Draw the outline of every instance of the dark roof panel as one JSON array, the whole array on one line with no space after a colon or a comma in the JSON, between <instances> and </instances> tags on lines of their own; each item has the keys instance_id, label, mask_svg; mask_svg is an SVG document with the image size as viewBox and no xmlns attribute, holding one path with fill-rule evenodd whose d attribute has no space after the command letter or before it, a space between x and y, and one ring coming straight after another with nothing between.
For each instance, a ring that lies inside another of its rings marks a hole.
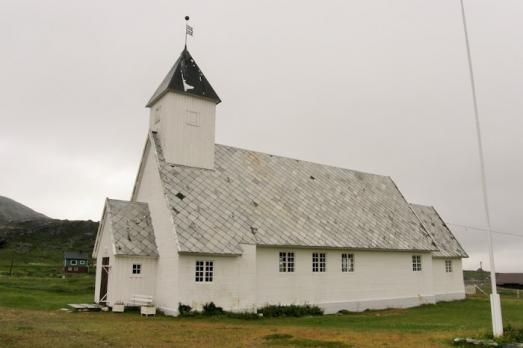
<instances>
[{"instance_id":1,"label":"dark roof panel","mask_svg":"<svg viewBox=\"0 0 523 348\"><path fill-rule=\"evenodd\" d=\"M90 255L88 252L78 251L68 251L64 252L64 258L67 259L90 259Z\"/></svg>"},{"instance_id":2,"label":"dark roof panel","mask_svg":"<svg viewBox=\"0 0 523 348\"><path fill-rule=\"evenodd\" d=\"M146 106L150 107L165 94L170 91L188 94L209 99L217 103L221 103L220 99L204 75L187 49L185 48L149 101Z\"/></svg>"},{"instance_id":3,"label":"dark roof panel","mask_svg":"<svg viewBox=\"0 0 523 348\"><path fill-rule=\"evenodd\" d=\"M517 285L515 284L523 285L523 273L497 273L496 276L497 284L500 285L508 284L512 284Z\"/></svg>"}]
</instances>

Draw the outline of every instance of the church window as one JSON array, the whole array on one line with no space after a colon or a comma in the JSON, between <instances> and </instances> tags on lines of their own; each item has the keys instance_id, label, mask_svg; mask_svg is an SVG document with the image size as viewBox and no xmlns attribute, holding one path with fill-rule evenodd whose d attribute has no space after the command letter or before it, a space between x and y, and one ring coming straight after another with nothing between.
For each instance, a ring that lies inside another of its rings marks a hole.
<instances>
[{"instance_id":1,"label":"church window","mask_svg":"<svg viewBox=\"0 0 523 348\"><path fill-rule=\"evenodd\" d=\"M312 253L312 271L315 272L325 272L326 270L326 254L324 253Z\"/></svg>"},{"instance_id":2,"label":"church window","mask_svg":"<svg viewBox=\"0 0 523 348\"><path fill-rule=\"evenodd\" d=\"M445 267L446 273L451 273L453 270L452 264L452 260L445 260Z\"/></svg>"},{"instance_id":3,"label":"church window","mask_svg":"<svg viewBox=\"0 0 523 348\"><path fill-rule=\"evenodd\" d=\"M279 255L279 271L282 272L294 272L294 256L295 258L294 252L280 252Z\"/></svg>"},{"instance_id":4,"label":"church window","mask_svg":"<svg viewBox=\"0 0 523 348\"><path fill-rule=\"evenodd\" d=\"M413 271L422 271L421 255L413 255L412 258L412 267Z\"/></svg>"},{"instance_id":5,"label":"church window","mask_svg":"<svg viewBox=\"0 0 523 348\"><path fill-rule=\"evenodd\" d=\"M200 117L199 113L195 111L187 110L186 115L186 124L192 126L199 127L200 125Z\"/></svg>"},{"instance_id":6,"label":"church window","mask_svg":"<svg viewBox=\"0 0 523 348\"><path fill-rule=\"evenodd\" d=\"M213 280L214 266L214 262L212 261L196 261L195 277L195 281L198 282L212 282Z\"/></svg>"},{"instance_id":7,"label":"church window","mask_svg":"<svg viewBox=\"0 0 523 348\"><path fill-rule=\"evenodd\" d=\"M353 254L343 253L342 254L342 272L354 272L354 256Z\"/></svg>"},{"instance_id":8,"label":"church window","mask_svg":"<svg viewBox=\"0 0 523 348\"><path fill-rule=\"evenodd\" d=\"M159 123L161 118L161 105L159 105L155 108L153 121L155 125Z\"/></svg>"},{"instance_id":9,"label":"church window","mask_svg":"<svg viewBox=\"0 0 523 348\"><path fill-rule=\"evenodd\" d=\"M141 264L133 264L132 267L132 274L141 274Z\"/></svg>"}]
</instances>

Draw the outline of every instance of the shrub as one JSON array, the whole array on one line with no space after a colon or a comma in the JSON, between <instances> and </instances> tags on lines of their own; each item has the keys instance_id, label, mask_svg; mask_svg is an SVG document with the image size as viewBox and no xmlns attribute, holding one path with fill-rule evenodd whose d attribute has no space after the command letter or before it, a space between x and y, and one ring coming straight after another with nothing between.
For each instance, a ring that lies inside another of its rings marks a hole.
<instances>
[{"instance_id":1,"label":"shrub","mask_svg":"<svg viewBox=\"0 0 523 348\"><path fill-rule=\"evenodd\" d=\"M191 306L182 304L183 303L179 303L178 308L179 315L183 316L184 315L190 314L192 309Z\"/></svg>"},{"instance_id":2,"label":"shrub","mask_svg":"<svg viewBox=\"0 0 523 348\"><path fill-rule=\"evenodd\" d=\"M323 311L320 307L306 304L307 305L286 305L288 306L280 305L267 305L259 309L258 308L258 313L262 313L264 317L293 317L312 316L316 316L323 315Z\"/></svg>"},{"instance_id":3,"label":"shrub","mask_svg":"<svg viewBox=\"0 0 523 348\"><path fill-rule=\"evenodd\" d=\"M225 312L226 316L230 318L236 319L249 320L255 320L260 319L260 316L258 314L250 312Z\"/></svg>"},{"instance_id":4,"label":"shrub","mask_svg":"<svg viewBox=\"0 0 523 348\"><path fill-rule=\"evenodd\" d=\"M504 329L504 339L510 342L523 342L523 328L516 328L509 324Z\"/></svg>"},{"instance_id":5,"label":"shrub","mask_svg":"<svg viewBox=\"0 0 523 348\"><path fill-rule=\"evenodd\" d=\"M203 311L202 311L204 315L216 315L223 314L224 312L222 307L220 307L216 306L213 302L211 302L203 305Z\"/></svg>"}]
</instances>

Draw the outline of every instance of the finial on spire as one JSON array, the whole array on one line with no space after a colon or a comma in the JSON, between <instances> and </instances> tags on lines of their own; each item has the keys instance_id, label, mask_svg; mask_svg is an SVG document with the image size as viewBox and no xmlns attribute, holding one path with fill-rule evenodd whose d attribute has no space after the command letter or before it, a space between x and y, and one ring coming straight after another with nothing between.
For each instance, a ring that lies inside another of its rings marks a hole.
<instances>
[{"instance_id":1,"label":"finial on spire","mask_svg":"<svg viewBox=\"0 0 523 348\"><path fill-rule=\"evenodd\" d=\"M193 28L187 24L190 18L189 16L185 16L186 26L185 44L185 50L187 47L187 35L193 36Z\"/></svg>"}]
</instances>

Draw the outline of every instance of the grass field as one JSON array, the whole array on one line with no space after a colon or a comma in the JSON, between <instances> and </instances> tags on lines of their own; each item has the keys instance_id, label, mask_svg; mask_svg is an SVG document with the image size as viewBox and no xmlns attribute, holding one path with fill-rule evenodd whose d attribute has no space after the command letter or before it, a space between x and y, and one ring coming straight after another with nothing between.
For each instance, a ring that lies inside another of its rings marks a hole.
<instances>
[{"instance_id":1,"label":"grass field","mask_svg":"<svg viewBox=\"0 0 523 348\"><path fill-rule=\"evenodd\" d=\"M59 310L67 303L92 302L93 276L79 276L63 279L56 277L11 277L0 276L0 347L93 347L98 346L121 347L358 347L449 347L453 337L486 335L490 326L489 304L487 299L480 297L467 300L402 310L389 310L316 317L247 320L218 317L177 318L161 316L154 318L142 318L135 311L122 314L101 312L97 313L70 313ZM505 323L518 327L523 327L523 299L504 297L503 308Z\"/></svg>"}]
</instances>

